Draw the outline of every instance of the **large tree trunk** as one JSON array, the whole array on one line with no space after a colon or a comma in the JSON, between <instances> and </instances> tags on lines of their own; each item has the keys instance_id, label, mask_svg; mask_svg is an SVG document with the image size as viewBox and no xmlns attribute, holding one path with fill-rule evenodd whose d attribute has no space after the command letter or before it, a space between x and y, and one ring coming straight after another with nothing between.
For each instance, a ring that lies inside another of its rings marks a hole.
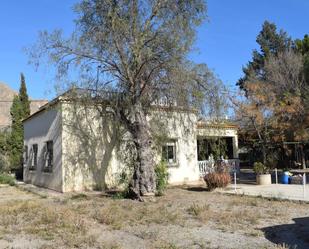
<instances>
[{"instance_id":1,"label":"large tree trunk","mask_svg":"<svg viewBox=\"0 0 309 249\"><path fill-rule=\"evenodd\" d=\"M154 195L156 188L156 181L154 168L155 166L155 159L154 161L155 153L152 136L151 134L149 124L146 119L146 115L141 105L137 105L134 111L134 127L131 131L133 138L134 143L136 148L137 156L134 166L134 172L132 181L130 185L130 192L133 196L133 197L143 201L143 196Z\"/></svg>"}]
</instances>

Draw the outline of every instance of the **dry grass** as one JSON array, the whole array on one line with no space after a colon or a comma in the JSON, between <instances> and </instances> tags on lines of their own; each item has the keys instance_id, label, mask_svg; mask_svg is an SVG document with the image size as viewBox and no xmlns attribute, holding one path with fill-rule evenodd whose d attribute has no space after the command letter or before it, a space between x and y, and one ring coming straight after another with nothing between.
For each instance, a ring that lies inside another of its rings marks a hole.
<instances>
[{"instance_id":1,"label":"dry grass","mask_svg":"<svg viewBox=\"0 0 309 249\"><path fill-rule=\"evenodd\" d=\"M81 217L67 207L59 205L46 205L45 202L38 200L34 201L21 201L9 202L0 206L0 225L5 233L24 233L36 236L45 240L53 240L56 238L61 240L66 246L75 247L81 247L85 244L91 246L94 244L94 239L86 234L86 227L85 222L82 217Z\"/></svg>"},{"instance_id":2,"label":"dry grass","mask_svg":"<svg viewBox=\"0 0 309 249\"><path fill-rule=\"evenodd\" d=\"M188 213L194 216L198 216L197 217L204 213L209 211L209 204L202 204L202 205L195 203L193 203L187 210Z\"/></svg>"},{"instance_id":3,"label":"dry grass","mask_svg":"<svg viewBox=\"0 0 309 249\"><path fill-rule=\"evenodd\" d=\"M0 240L8 235L15 236L19 234L25 234L47 242L45 248L51 248L49 242L57 248L123 248L124 242L118 241L114 242L114 238L120 238L117 234L121 232L122 237L124 232L134 238L145 241L150 248L182 248L174 240L169 241L162 237L161 229L170 227L171 231L169 238L187 239L187 231L193 230L198 227L202 229L208 229L206 233L212 230L219 231L222 235L231 233L245 236L253 240L263 238L264 234L261 229L262 227L281 224L292 219L296 212L300 217L307 215L308 205L289 202L281 202L251 197L239 196L226 196L221 194L205 192L195 192L178 189L170 189L165 196L157 198L155 202L142 203L126 199L115 199L103 196L93 196L85 194L79 194L60 200L38 198L34 200L22 200L6 202L0 205ZM208 236L202 241L192 238L192 248L209 248ZM116 236L104 241L106 235L105 231ZM273 247L278 249L289 248L284 245Z\"/></svg>"},{"instance_id":4,"label":"dry grass","mask_svg":"<svg viewBox=\"0 0 309 249\"><path fill-rule=\"evenodd\" d=\"M297 249L297 247L291 247L285 244L279 244L281 245L276 245L272 247L268 248L271 249Z\"/></svg>"},{"instance_id":5,"label":"dry grass","mask_svg":"<svg viewBox=\"0 0 309 249\"><path fill-rule=\"evenodd\" d=\"M261 217L262 217L258 211L247 209L234 208L232 209L229 208L229 204L227 204L227 209L220 209L211 207L210 204L201 204L193 203L187 210L188 214L189 214L196 218L200 221L204 223L208 223L210 222L215 223L216 227L224 230L228 229L233 230L237 229L238 230L246 228L249 225L257 225Z\"/></svg>"},{"instance_id":6,"label":"dry grass","mask_svg":"<svg viewBox=\"0 0 309 249\"><path fill-rule=\"evenodd\" d=\"M155 245L155 248L158 249L178 249L178 248L175 244L163 242L159 243L161 242L157 243L157 245Z\"/></svg>"},{"instance_id":7,"label":"dry grass","mask_svg":"<svg viewBox=\"0 0 309 249\"><path fill-rule=\"evenodd\" d=\"M83 205L79 206L81 212L85 213L89 213L93 219L100 223L108 226L113 229L120 229L127 226L131 226L153 224L176 224L181 222L181 216L177 210L171 210L163 203L138 203L134 201L126 200L110 200L101 205L94 209L90 206L86 205L82 206Z\"/></svg>"}]
</instances>

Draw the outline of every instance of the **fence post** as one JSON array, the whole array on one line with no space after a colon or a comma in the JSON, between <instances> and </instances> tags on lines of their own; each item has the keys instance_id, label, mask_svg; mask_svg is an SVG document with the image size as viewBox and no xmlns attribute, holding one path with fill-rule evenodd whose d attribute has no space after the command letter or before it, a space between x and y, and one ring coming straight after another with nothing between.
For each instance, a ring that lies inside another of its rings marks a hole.
<instances>
[{"instance_id":1,"label":"fence post","mask_svg":"<svg viewBox=\"0 0 309 249\"><path fill-rule=\"evenodd\" d=\"M306 196L306 186L305 188L306 184L306 173L304 173L303 176L303 196L304 200Z\"/></svg>"},{"instance_id":2,"label":"fence post","mask_svg":"<svg viewBox=\"0 0 309 249\"><path fill-rule=\"evenodd\" d=\"M234 188L235 194L237 192L236 185L237 184L236 181L236 169L234 172Z\"/></svg>"},{"instance_id":3,"label":"fence post","mask_svg":"<svg viewBox=\"0 0 309 249\"><path fill-rule=\"evenodd\" d=\"M275 174L276 184L278 184L278 175L277 168L275 168Z\"/></svg>"}]
</instances>

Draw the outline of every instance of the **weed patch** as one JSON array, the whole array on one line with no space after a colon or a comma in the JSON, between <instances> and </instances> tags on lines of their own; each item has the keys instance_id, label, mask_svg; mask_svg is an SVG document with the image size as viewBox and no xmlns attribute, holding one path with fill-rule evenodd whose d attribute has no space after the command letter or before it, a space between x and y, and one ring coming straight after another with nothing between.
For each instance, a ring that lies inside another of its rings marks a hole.
<instances>
[{"instance_id":1,"label":"weed patch","mask_svg":"<svg viewBox=\"0 0 309 249\"><path fill-rule=\"evenodd\" d=\"M0 184L8 184L12 186L16 185L15 184L15 178L12 176L8 174L3 173L1 174L0 175Z\"/></svg>"},{"instance_id":2,"label":"weed patch","mask_svg":"<svg viewBox=\"0 0 309 249\"><path fill-rule=\"evenodd\" d=\"M201 215L201 213L209 210L209 204L205 204L201 205L194 203L187 209L187 212L192 215L197 216Z\"/></svg>"}]
</instances>

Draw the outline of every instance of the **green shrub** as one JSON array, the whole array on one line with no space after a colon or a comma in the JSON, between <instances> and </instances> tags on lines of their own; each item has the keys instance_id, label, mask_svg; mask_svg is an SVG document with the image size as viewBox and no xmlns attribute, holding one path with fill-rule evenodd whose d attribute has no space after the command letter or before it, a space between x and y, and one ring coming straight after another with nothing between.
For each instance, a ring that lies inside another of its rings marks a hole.
<instances>
[{"instance_id":1,"label":"green shrub","mask_svg":"<svg viewBox=\"0 0 309 249\"><path fill-rule=\"evenodd\" d=\"M157 195L163 195L163 193L166 188L168 184L168 174L167 165L165 161L161 161L156 167L155 169L156 177L156 185Z\"/></svg>"},{"instance_id":2,"label":"green shrub","mask_svg":"<svg viewBox=\"0 0 309 249\"><path fill-rule=\"evenodd\" d=\"M269 172L269 168L262 163L260 162L255 162L254 165L253 169L255 173L259 175L260 174L267 174Z\"/></svg>"},{"instance_id":3,"label":"green shrub","mask_svg":"<svg viewBox=\"0 0 309 249\"><path fill-rule=\"evenodd\" d=\"M220 173L216 172L214 173L210 173L205 175L204 178L205 183L206 181L207 186L210 191L214 190L216 188L223 188L227 186L231 181L231 179L230 174L223 172L225 173Z\"/></svg>"},{"instance_id":4,"label":"green shrub","mask_svg":"<svg viewBox=\"0 0 309 249\"><path fill-rule=\"evenodd\" d=\"M1 150L0 152L0 173L4 172L8 172L9 171L9 167L8 156L5 154L1 154Z\"/></svg>"},{"instance_id":5,"label":"green shrub","mask_svg":"<svg viewBox=\"0 0 309 249\"><path fill-rule=\"evenodd\" d=\"M3 173L1 174L0 175L0 184L8 184L12 186L16 185L15 184L15 178L8 174Z\"/></svg>"},{"instance_id":6,"label":"green shrub","mask_svg":"<svg viewBox=\"0 0 309 249\"><path fill-rule=\"evenodd\" d=\"M107 189L109 193L113 198L117 199L121 199L129 197L128 194L129 196L130 189L129 191L130 184L132 180L132 174L131 169L127 169L126 167L116 174L116 180L114 184Z\"/></svg>"}]
</instances>

